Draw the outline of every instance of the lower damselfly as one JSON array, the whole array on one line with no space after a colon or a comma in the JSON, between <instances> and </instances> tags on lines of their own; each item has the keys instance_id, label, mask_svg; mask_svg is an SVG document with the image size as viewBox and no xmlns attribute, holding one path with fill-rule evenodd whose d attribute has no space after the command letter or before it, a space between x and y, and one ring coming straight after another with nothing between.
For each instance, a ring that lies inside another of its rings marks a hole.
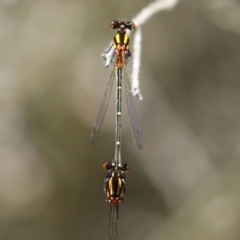
<instances>
[{"instance_id":1,"label":"lower damselfly","mask_svg":"<svg viewBox=\"0 0 240 240\"><path fill-rule=\"evenodd\" d=\"M125 174L129 169L129 165L127 164L116 164L113 162L106 162L103 164L103 168L108 171L104 181L104 191L106 195L106 200L110 205L109 229L109 236L110 240L117 240L118 236L118 231L119 203L123 202L123 197L126 192L126 179Z\"/></svg>"},{"instance_id":2,"label":"lower damselfly","mask_svg":"<svg viewBox=\"0 0 240 240\"><path fill-rule=\"evenodd\" d=\"M111 61L113 64L113 69L110 76L110 79L107 84L99 109L92 131L89 142L94 143L97 137L103 122L108 106L111 94L114 81L116 81L116 114L117 112L116 121L116 131L119 135L116 140L116 145L117 143L120 150L120 146L121 142L120 139L121 117L122 111L121 107L122 97L122 80L124 80L126 101L127 109L130 125L131 132L136 146L140 149L142 148L142 134L139 123L132 93L130 79L128 73L126 62L131 55L129 48L129 38L126 34L127 29L131 30L135 28L135 24L131 21L110 21L110 27L114 29L118 29L117 34L113 37L113 42L105 53L109 53L113 47L114 49L113 55L111 57Z\"/></svg>"}]
</instances>

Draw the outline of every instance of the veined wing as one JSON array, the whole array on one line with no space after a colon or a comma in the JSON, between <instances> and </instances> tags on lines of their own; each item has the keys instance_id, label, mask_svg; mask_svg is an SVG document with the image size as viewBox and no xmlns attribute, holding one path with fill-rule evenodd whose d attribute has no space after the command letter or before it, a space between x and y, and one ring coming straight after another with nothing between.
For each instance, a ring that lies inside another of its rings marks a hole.
<instances>
[{"instance_id":1,"label":"veined wing","mask_svg":"<svg viewBox=\"0 0 240 240\"><path fill-rule=\"evenodd\" d=\"M114 204L111 204L110 206L110 210L109 227L109 234L110 240L117 240L118 236L118 212L119 208L118 210L118 205Z\"/></svg>"},{"instance_id":2,"label":"veined wing","mask_svg":"<svg viewBox=\"0 0 240 240\"><path fill-rule=\"evenodd\" d=\"M109 82L108 82L100 105L96 119L94 124L93 127L89 141L89 143L93 144L95 141L97 137L101 127L108 107L109 101L111 95L112 87L114 82L115 76L115 69L114 67L111 73Z\"/></svg>"},{"instance_id":3,"label":"veined wing","mask_svg":"<svg viewBox=\"0 0 240 240\"><path fill-rule=\"evenodd\" d=\"M135 105L131 89L131 85L130 80L128 74L126 65L124 63L123 70L123 75L125 82L124 81L125 89L126 101L128 114L130 125L132 135L136 146L140 149L142 148L142 133L139 122Z\"/></svg>"}]
</instances>

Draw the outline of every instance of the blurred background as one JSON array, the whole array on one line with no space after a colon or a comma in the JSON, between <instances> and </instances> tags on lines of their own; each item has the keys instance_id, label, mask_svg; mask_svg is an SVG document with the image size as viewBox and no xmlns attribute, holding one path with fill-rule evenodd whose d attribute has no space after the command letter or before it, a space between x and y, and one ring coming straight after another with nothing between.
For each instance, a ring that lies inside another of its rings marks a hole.
<instances>
[{"instance_id":1,"label":"blurred background","mask_svg":"<svg viewBox=\"0 0 240 240\"><path fill-rule=\"evenodd\" d=\"M95 145L88 145L88 140L111 69L104 68L100 55L116 33L107 25L111 19L131 19L151 2L146 0L130 1L125 0L117 1L44 0L38 1L16 0L0 0L0 190L0 240L50 239L54 240L107 239L109 210L103 191L103 181L106 174L101 168L102 162L112 160L114 153L114 92L99 136ZM134 146L124 105L122 159L132 167L127 174L127 192L124 203L120 207L119 239L204 240L240 240L240 160L240 0L183 0L171 11L160 12L150 19L142 28L143 35L140 83L143 101L135 100L143 133L144 145L141 152Z\"/></svg>"}]
</instances>

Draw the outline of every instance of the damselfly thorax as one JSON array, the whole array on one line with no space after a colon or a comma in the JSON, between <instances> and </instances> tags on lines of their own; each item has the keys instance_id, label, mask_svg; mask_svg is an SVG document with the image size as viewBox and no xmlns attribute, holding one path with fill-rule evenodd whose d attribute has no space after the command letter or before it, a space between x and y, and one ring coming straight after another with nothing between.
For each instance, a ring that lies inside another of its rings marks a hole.
<instances>
[{"instance_id":1,"label":"damselfly thorax","mask_svg":"<svg viewBox=\"0 0 240 240\"><path fill-rule=\"evenodd\" d=\"M116 165L115 163L111 162L105 162L103 165L103 169L108 170L108 172L105 178L104 183L104 191L106 195L106 202L117 205L121 202L123 202L123 197L126 192L126 179L125 174L129 169L129 165L127 164L120 164Z\"/></svg>"}]
</instances>

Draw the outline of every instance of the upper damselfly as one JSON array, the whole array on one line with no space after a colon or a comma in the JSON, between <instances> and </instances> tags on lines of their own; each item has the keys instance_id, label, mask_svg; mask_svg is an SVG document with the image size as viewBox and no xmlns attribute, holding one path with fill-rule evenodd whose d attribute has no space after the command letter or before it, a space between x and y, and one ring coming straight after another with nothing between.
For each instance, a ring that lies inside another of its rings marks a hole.
<instances>
[{"instance_id":1,"label":"upper damselfly","mask_svg":"<svg viewBox=\"0 0 240 240\"><path fill-rule=\"evenodd\" d=\"M113 69L110 76L110 79L107 84L99 109L92 131L89 142L94 143L97 137L104 119L105 115L109 102L114 81L115 79L116 81L116 132L120 133L121 123L121 105L122 97L121 99L122 91L121 93L122 85L122 79L124 79L126 102L131 132L136 146L140 149L142 148L142 134L138 120L136 108L134 103L130 80L127 69L126 62L131 55L129 48L129 38L126 34L126 29L131 30L135 28L135 24L131 21L114 21L116 20L110 22L110 27L117 30L117 34L113 37L113 42L110 46L105 53L109 53L113 47L114 51L111 57L111 61L113 64ZM120 135L119 136L116 140L116 144L121 144Z\"/></svg>"}]
</instances>

